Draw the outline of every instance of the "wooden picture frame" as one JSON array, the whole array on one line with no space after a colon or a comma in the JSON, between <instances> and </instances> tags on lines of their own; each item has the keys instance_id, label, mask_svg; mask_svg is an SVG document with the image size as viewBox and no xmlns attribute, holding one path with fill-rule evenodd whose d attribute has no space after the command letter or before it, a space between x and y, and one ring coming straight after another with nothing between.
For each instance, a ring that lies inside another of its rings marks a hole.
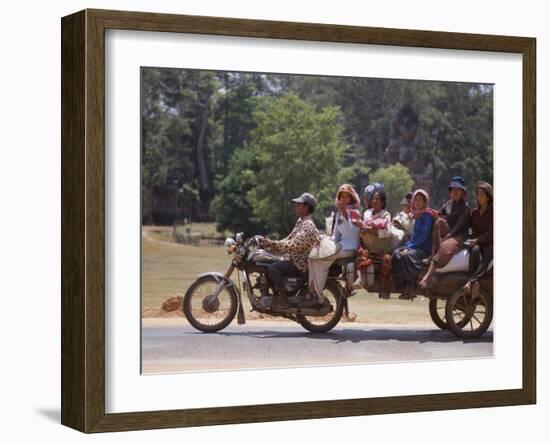
<instances>
[{"instance_id":1,"label":"wooden picture frame","mask_svg":"<svg viewBox=\"0 0 550 442\"><path fill-rule=\"evenodd\" d=\"M536 402L536 94L536 42L533 38L301 23L98 10L85 10L62 18L62 383L62 424L84 432L99 432L332 417L530 404ZM105 29L152 31L364 44L500 52L521 54L523 70L523 187L524 191L523 272L523 388L506 390L291 403L109 414L105 412L105 114Z\"/></svg>"}]
</instances>

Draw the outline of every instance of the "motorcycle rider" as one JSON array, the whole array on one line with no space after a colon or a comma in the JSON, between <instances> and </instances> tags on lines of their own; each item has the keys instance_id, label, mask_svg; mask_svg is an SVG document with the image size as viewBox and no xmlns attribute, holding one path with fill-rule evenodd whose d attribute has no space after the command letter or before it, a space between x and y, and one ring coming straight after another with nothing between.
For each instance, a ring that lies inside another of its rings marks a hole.
<instances>
[{"instance_id":1,"label":"motorcycle rider","mask_svg":"<svg viewBox=\"0 0 550 442\"><path fill-rule=\"evenodd\" d=\"M281 240L271 240L267 238L261 238L261 246L276 252L284 253L284 260L270 264L267 268L267 273L269 278L273 285L275 293L279 296L279 308L288 308L288 295L284 283L284 277L294 277L303 276L308 267L308 257L311 250L319 241L320 237L319 233L311 216L317 204L315 197L309 193L305 192L299 197L293 199L295 213L298 218L295 226L290 234L285 238Z\"/></svg>"}]
</instances>

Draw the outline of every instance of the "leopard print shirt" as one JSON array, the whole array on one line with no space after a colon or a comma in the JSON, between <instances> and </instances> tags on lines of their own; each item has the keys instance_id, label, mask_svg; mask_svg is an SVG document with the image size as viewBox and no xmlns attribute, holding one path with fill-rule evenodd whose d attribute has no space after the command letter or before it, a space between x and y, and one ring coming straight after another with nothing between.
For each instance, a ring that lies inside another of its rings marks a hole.
<instances>
[{"instance_id":1,"label":"leopard print shirt","mask_svg":"<svg viewBox=\"0 0 550 442\"><path fill-rule=\"evenodd\" d=\"M270 249L276 252L284 253L284 258L291 261L303 272L307 271L308 263L308 257L311 250L320 240L320 235L310 215L305 217L299 218L292 232L285 238L281 240L272 242Z\"/></svg>"}]
</instances>

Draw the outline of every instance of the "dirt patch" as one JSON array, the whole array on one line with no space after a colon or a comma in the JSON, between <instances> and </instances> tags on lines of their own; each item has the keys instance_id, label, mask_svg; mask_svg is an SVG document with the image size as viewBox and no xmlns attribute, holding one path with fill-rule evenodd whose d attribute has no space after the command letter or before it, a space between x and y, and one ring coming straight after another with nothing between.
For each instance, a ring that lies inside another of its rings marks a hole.
<instances>
[{"instance_id":1,"label":"dirt patch","mask_svg":"<svg viewBox=\"0 0 550 442\"><path fill-rule=\"evenodd\" d=\"M178 296L174 296L169 298L165 301L163 302L162 306L162 310L165 312L173 312L178 310L182 310L182 308L183 296L179 295Z\"/></svg>"},{"instance_id":2,"label":"dirt patch","mask_svg":"<svg viewBox=\"0 0 550 442\"><path fill-rule=\"evenodd\" d=\"M169 312L164 311L162 308L142 308L142 318L176 318L183 317L184 315L182 310L178 310Z\"/></svg>"}]
</instances>

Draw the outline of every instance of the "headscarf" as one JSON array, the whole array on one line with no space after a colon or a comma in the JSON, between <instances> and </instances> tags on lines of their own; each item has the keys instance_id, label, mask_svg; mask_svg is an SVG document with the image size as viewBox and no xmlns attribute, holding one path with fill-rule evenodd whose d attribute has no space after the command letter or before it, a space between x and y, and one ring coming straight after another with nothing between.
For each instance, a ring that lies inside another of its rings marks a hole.
<instances>
[{"instance_id":1,"label":"headscarf","mask_svg":"<svg viewBox=\"0 0 550 442\"><path fill-rule=\"evenodd\" d=\"M418 219L419 218L427 211L429 211L429 207L430 199L428 194L425 190L421 189L417 189L413 194L411 200L411 210L413 214L414 218ZM422 195L425 199L425 203L423 208L421 209L416 209L414 204L414 200L415 198L418 194Z\"/></svg>"},{"instance_id":2,"label":"headscarf","mask_svg":"<svg viewBox=\"0 0 550 442\"><path fill-rule=\"evenodd\" d=\"M336 199L339 199L340 195L342 192L346 192L351 195L353 201L352 202L348 207L349 208L357 209L360 205L360 200L358 195L354 188L349 184L344 184L340 186L336 195Z\"/></svg>"},{"instance_id":3,"label":"headscarf","mask_svg":"<svg viewBox=\"0 0 550 442\"><path fill-rule=\"evenodd\" d=\"M493 190L492 186L488 183L484 181L478 181L475 186L476 191L479 188L483 190L487 195L489 198L489 205L491 205L493 201Z\"/></svg>"}]
</instances>

